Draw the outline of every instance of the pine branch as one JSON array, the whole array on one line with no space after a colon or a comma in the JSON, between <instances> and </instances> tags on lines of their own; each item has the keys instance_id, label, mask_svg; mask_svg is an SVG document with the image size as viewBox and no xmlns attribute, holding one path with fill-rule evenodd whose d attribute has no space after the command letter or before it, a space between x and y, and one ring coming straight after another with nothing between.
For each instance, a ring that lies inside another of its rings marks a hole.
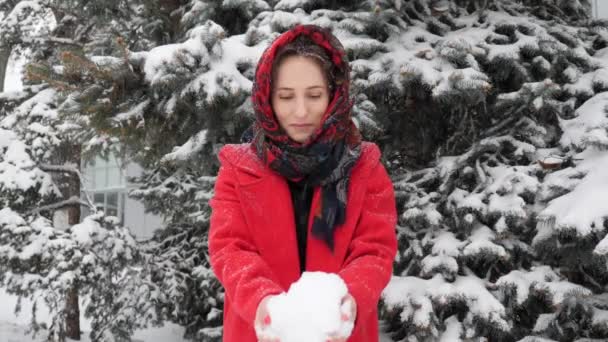
<instances>
[{"instance_id":1,"label":"pine branch","mask_svg":"<svg viewBox=\"0 0 608 342\"><path fill-rule=\"evenodd\" d=\"M478 16L479 17L483 15L487 9L488 5L488 1L486 0L482 0L481 4L477 2L475 2L475 6L476 12Z\"/></svg>"},{"instance_id":2,"label":"pine branch","mask_svg":"<svg viewBox=\"0 0 608 342\"><path fill-rule=\"evenodd\" d=\"M81 174L77 167L65 165L58 165L42 164L38 167L42 170L46 172L58 172L56 173L62 172L71 173L75 174L82 180Z\"/></svg>"},{"instance_id":3,"label":"pine branch","mask_svg":"<svg viewBox=\"0 0 608 342\"><path fill-rule=\"evenodd\" d=\"M42 211L53 210L62 208L68 206L76 205L80 205L87 206L88 204L80 199L80 198L76 196L72 196L72 197L66 200L37 208L26 213L29 215L38 213Z\"/></svg>"},{"instance_id":4,"label":"pine branch","mask_svg":"<svg viewBox=\"0 0 608 342\"><path fill-rule=\"evenodd\" d=\"M596 281L592 276L585 272L584 268L580 263L578 266L579 273L580 272L585 279L587 281L591 284L595 286L598 290L602 292L606 292L608 290L608 286L603 286Z\"/></svg>"},{"instance_id":5,"label":"pine branch","mask_svg":"<svg viewBox=\"0 0 608 342\"><path fill-rule=\"evenodd\" d=\"M485 168L483 167L485 166L480 163L480 158L476 158L475 163L475 173L477 181L477 185L475 187L472 191L472 193L476 193L481 192L487 187L490 180L488 179L488 175Z\"/></svg>"},{"instance_id":6,"label":"pine branch","mask_svg":"<svg viewBox=\"0 0 608 342\"><path fill-rule=\"evenodd\" d=\"M416 239L417 235L417 233L411 230L409 227L405 226L398 225L397 224L396 229L399 233L400 234L404 235L409 238L414 239Z\"/></svg>"},{"instance_id":7,"label":"pine branch","mask_svg":"<svg viewBox=\"0 0 608 342\"><path fill-rule=\"evenodd\" d=\"M508 116L507 118L496 125L486 130L481 136L481 138L485 138L490 136L499 131L503 128L508 126L512 126L513 122L519 119L519 117L515 116Z\"/></svg>"},{"instance_id":8,"label":"pine branch","mask_svg":"<svg viewBox=\"0 0 608 342\"><path fill-rule=\"evenodd\" d=\"M5 1L0 1L0 11L6 12L7 13L11 11L17 4L20 1L14 0L7 0Z\"/></svg>"},{"instance_id":9,"label":"pine branch","mask_svg":"<svg viewBox=\"0 0 608 342\"><path fill-rule=\"evenodd\" d=\"M76 41L80 41L84 40L84 36L85 37L89 34L90 30L94 27L95 23L92 21L91 21L81 30L78 32L77 33L74 39Z\"/></svg>"},{"instance_id":10,"label":"pine branch","mask_svg":"<svg viewBox=\"0 0 608 342\"><path fill-rule=\"evenodd\" d=\"M60 45L70 45L82 48L84 48L84 45L72 39L64 38L53 36L47 38L47 40L57 44Z\"/></svg>"},{"instance_id":11,"label":"pine branch","mask_svg":"<svg viewBox=\"0 0 608 342\"><path fill-rule=\"evenodd\" d=\"M32 37L19 37L17 44L26 44L33 45L37 43L41 44L49 42L54 43L57 45L64 45L75 46L80 48L84 48L84 45L75 41L71 39L64 38L53 36L36 36Z\"/></svg>"}]
</instances>

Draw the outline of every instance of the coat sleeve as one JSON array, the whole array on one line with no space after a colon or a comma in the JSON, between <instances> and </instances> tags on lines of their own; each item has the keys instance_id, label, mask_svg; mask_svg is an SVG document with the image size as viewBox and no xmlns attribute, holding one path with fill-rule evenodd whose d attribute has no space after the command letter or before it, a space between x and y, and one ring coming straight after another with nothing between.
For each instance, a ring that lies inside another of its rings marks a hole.
<instances>
[{"instance_id":1,"label":"coat sleeve","mask_svg":"<svg viewBox=\"0 0 608 342\"><path fill-rule=\"evenodd\" d=\"M232 309L246 321L253 325L257 307L265 296L284 292L273 272L259 254L251 236L244 217L237 192L236 174L232 165L225 157L225 150L221 150L219 156L221 164L215 186L215 193L210 202L212 209L210 221L209 246L210 263L215 274L224 287L226 295L230 300Z\"/></svg>"},{"instance_id":2,"label":"coat sleeve","mask_svg":"<svg viewBox=\"0 0 608 342\"><path fill-rule=\"evenodd\" d=\"M350 294L354 297L357 305L357 321L366 320L377 306L381 293L388 283L392 274L393 264L397 249L396 227L397 213L393 185L383 165L379 161L371 172L361 214L348 250L346 259L339 274L346 284Z\"/></svg>"}]
</instances>

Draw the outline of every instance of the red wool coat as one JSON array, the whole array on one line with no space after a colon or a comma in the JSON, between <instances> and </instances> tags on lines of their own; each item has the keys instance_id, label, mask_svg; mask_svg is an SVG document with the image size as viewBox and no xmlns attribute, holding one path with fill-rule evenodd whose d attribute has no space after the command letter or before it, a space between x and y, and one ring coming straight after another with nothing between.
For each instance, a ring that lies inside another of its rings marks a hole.
<instances>
[{"instance_id":1,"label":"red wool coat","mask_svg":"<svg viewBox=\"0 0 608 342\"><path fill-rule=\"evenodd\" d=\"M216 183L215 194L210 203L212 210L209 237L209 250L212 269L225 290L223 342L257 342L253 324L258 303L266 296L286 291L300 276L295 222L289 188L286 179L277 174L261 163L248 144L236 145L226 145L219 153L221 166ZM357 316L354 330L348 342L378 342L377 305L381 292L387 284L392 273L392 265L397 249L395 228L396 222L396 209L393 187L385 169L379 161L380 151L375 144L363 142L361 156L352 170L348 193L345 223L335 230L335 246L333 254L324 242L311 234L312 214L309 219L306 256L306 271L321 271L339 274L357 303ZM312 208L316 206L320 196L319 188L314 188Z\"/></svg>"}]
</instances>

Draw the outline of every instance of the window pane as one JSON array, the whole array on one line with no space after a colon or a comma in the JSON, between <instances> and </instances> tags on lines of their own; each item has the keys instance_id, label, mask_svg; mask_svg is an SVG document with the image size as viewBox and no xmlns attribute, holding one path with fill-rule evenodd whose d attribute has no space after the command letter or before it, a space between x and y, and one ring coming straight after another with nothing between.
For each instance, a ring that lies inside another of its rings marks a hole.
<instances>
[{"instance_id":1,"label":"window pane","mask_svg":"<svg viewBox=\"0 0 608 342\"><path fill-rule=\"evenodd\" d=\"M102 168L107 167L107 160L102 157L103 156L97 155L99 156L96 156L94 164L96 168Z\"/></svg>"},{"instance_id":2,"label":"window pane","mask_svg":"<svg viewBox=\"0 0 608 342\"><path fill-rule=\"evenodd\" d=\"M107 173L106 169L95 169L94 172L95 185L95 189L102 189L107 187L107 183L106 179L107 177Z\"/></svg>"},{"instance_id":3,"label":"window pane","mask_svg":"<svg viewBox=\"0 0 608 342\"><path fill-rule=\"evenodd\" d=\"M83 176L83 186L88 190L94 189L95 187L94 180L95 182L94 175L94 169L89 166L88 166L84 169Z\"/></svg>"},{"instance_id":4,"label":"window pane","mask_svg":"<svg viewBox=\"0 0 608 342\"><path fill-rule=\"evenodd\" d=\"M113 167L108 169L108 187L117 187L121 185L122 185L121 176L122 176L119 168L118 168Z\"/></svg>"},{"instance_id":5,"label":"window pane","mask_svg":"<svg viewBox=\"0 0 608 342\"><path fill-rule=\"evenodd\" d=\"M103 210L105 206L105 195L102 193L95 193L94 196L94 203L97 209L99 210Z\"/></svg>"},{"instance_id":6,"label":"window pane","mask_svg":"<svg viewBox=\"0 0 608 342\"><path fill-rule=\"evenodd\" d=\"M114 192L110 192L112 193L107 193L107 208L109 209L113 209L117 210L118 208L118 193Z\"/></svg>"},{"instance_id":7,"label":"window pane","mask_svg":"<svg viewBox=\"0 0 608 342\"><path fill-rule=\"evenodd\" d=\"M106 212L105 210L106 215L110 216L114 216L118 217L118 193L114 192L112 193L107 193L106 196L106 201L107 199L106 206Z\"/></svg>"},{"instance_id":8,"label":"window pane","mask_svg":"<svg viewBox=\"0 0 608 342\"><path fill-rule=\"evenodd\" d=\"M113 216L118 217L118 213L116 209L114 208L108 208L105 212L107 216Z\"/></svg>"},{"instance_id":9,"label":"window pane","mask_svg":"<svg viewBox=\"0 0 608 342\"><path fill-rule=\"evenodd\" d=\"M88 216L92 214L90 208L87 206L83 206L81 207L80 216L80 221L82 222L83 219Z\"/></svg>"},{"instance_id":10,"label":"window pane","mask_svg":"<svg viewBox=\"0 0 608 342\"><path fill-rule=\"evenodd\" d=\"M119 162L117 158L115 157L114 153L110 153L108 156L108 166L111 167L119 167Z\"/></svg>"}]
</instances>

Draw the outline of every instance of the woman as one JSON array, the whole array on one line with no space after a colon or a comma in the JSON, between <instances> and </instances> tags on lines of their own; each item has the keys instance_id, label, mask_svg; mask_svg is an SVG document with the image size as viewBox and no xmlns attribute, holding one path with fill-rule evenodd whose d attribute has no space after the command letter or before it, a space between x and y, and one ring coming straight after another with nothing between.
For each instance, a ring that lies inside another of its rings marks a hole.
<instances>
[{"instance_id":1,"label":"woman","mask_svg":"<svg viewBox=\"0 0 608 342\"><path fill-rule=\"evenodd\" d=\"M220 165L212 206L209 248L212 268L225 289L224 320L224 342L277 341L264 337L264 327L272 322L265 307L270 297L288 290L289 286L298 280L303 271L320 271L338 274L347 286L349 293L342 301L351 301L352 312L341 319L355 322L351 337L328 336L328 341L372 342L378 340L377 306L381 292L389 281L397 246L395 231L396 211L392 184L380 160L380 151L376 145L361 141L360 135L351 118L351 101L349 97L349 67L342 44L328 31L313 25L299 25L279 36L263 53L257 67L252 94L256 120L249 132L246 144L225 146L219 153Z\"/></svg>"}]
</instances>

